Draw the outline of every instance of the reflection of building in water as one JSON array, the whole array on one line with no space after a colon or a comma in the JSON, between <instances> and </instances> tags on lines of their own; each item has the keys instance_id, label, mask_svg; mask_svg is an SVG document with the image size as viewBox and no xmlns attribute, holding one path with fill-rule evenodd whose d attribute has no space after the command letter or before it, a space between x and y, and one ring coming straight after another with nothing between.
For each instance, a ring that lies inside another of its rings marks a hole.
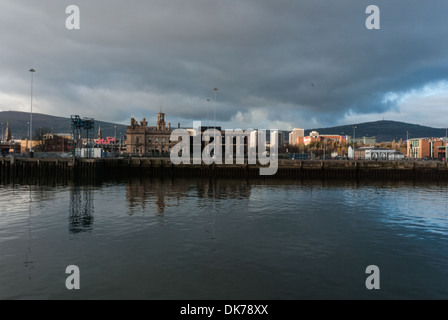
<instances>
[{"instance_id":1,"label":"reflection of building in water","mask_svg":"<svg viewBox=\"0 0 448 320\"><path fill-rule=\"evenodd\" d=\"M155 201L157 208L157 213L161 214L162 213L164 212L165 206L165 199L163 193L156 193L156 201Z\"/></svg>"},{"instance_id":2,"label":"reflection of building in water","mask_svg":"<svg viewBox=\"0 0 448 320\"><path fill-rule=\"evenodd\" d=\"M174 183L170 180L152 179L133 179L126 185L126 195L130 208L130 212L131 216L134 213L132 209L138 206L145 210L147 206L156 205L156 212L159 214L163 213L166 207L173 206L178 206L180 197L188 191L186 183Z\"/></svg>"},{"instance_id":3,"label":"reflection of building in water","mask_svg":"<svg viewBox=\"0 0 448 320\"><path fill-rule=\"evenodd\" d=\"M145 211L147 207L156 206L155 210L159 214L163 213L166 208L172 206L179 206L179 203L182 198L188 198L188 193L193 191L198 199L241 199L250 197L251 187L249 182L240 180L227 180L204 179L191 180L178 179L174 180L152 179L134 179L129 181L126 187L126 196L130 209L131 216L134 208L139 207Z\"/></svg>"},{"instance_id":4,"label":"reflection of building in water","mask_svg":"<svg viewBox=\"0 0 448 320\"><path fill-rule=\"evenodd\" d=\"M26 259L24 263L26 270L27 268L28 278L31 279L33 278L32 273L33 268L34 270L34 265L33 267L34 262L32 259L32 229L32 225L31 216L32 210L31 206L32 206L31 187L30 189L29 198L29 210L28 215L29 213L28 220L28 245L26 253Z\"/></svg>"},{"instance_id":5,"label":"reflection of building in water","mask_svg":"<svg viewBox=\"0 0 448 320\"><path fill-rule=\"evenodd\" d=\"M206 198L229 199L241 199L250 197L251 189L251 185L248 181L244 180L234 180L226 179L222 180L208 179L203 180L198 180L196 186L199 198Z\"/></svg>"},{"instance_id":6,"label":"reflection of building in water","mask_svg":"<svg viewBox=\"0 0 448 320\"><path fill-rule=\"evenodd\" d=\"M93 191L91 187L87 186L81 187L75 186L71 192L70 202L69 221L69 232L74 233L87 232L93 230L94 214Z\"/></svg>"}]
</instances>

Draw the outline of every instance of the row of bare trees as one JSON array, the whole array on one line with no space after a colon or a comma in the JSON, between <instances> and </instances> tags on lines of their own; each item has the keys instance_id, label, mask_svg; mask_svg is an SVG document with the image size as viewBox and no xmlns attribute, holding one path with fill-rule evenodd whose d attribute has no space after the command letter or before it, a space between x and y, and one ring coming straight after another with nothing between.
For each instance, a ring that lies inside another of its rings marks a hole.
<instances>
[{"instance_id":1,"label":"row of bare trees","mask_svg":"<svg viewBox=\"0 0 448 320\"><path fill-rule=\"evenodd\" d=\"M36 141L36 145L33 147L35 151L40 152L45 152L49 151L48 148L49 146L48 139L45 139L45 136L52 133L52 129L48 127L41 127L37 129L36 129L33 134L33 140Z\"/></svg>"}]
</instances>

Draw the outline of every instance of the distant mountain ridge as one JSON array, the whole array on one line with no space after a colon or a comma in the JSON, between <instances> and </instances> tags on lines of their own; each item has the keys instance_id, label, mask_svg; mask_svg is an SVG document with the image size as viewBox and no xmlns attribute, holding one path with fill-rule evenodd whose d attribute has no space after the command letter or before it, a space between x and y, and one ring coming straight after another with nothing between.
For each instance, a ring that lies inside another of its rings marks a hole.
<instances>
[{"instance_id":1,"label":"distant mountain ridge","mask_svg":"<svg viewBox=\"0 0 448 320\"><path fill-rule=\"evenodd\" d=\"M355 138L359 138L364 136L368 137L375 136L378 142L398 140L403 139L403 141L407 139L407 132L410 138L425 137L445 137L446 133L446 128L435 128L402 122L389 120L381 120L379 121L369 122L325 128L305 129L305 135L309 135L310 131L316 131L322 134L332 134L353 136L353 127L356 127L355 132Z\"/></svg>"},{"instance_id":2,"label":"distant mountain ridge","mask_svg":"<svg viewBox=\"0 0 448 320\"><path fill-rule=\"evenodd\" d=\"M0 111L0 123L4 123L2 131L6 130L6 124L9 120L12 135L14 139L20 139L28 136L28 123L30 119L30 115L28 112L8 111ZM59 117L55 116L37 113L33 113L33 131L38 128L43 127L51 128L53 133L71 133L71 123L70 118ZM107 136L114 137L115 133L115 125L117 138L118 140L120 138L120 134L124 136L126 132L126 125L118 124L96 120L95 121L95 129L94 136L96 137L99 126L101 126L102 136L105 137Z\"/></svg>"},{"instance_id":3,"label":"distant mountain ridge","mask_svg":"<svg viewBox=\"0 0 448 320\"><path fill-rule=\"evenodd\" d=\"M356 126L355 135L359 138L365 136L375 136L378 142L405 139L408 131L410 138L421 137L445 137L446 132L446 128L435 128L402 122L387 120L382 120L378 121L323 128L305 129L305 135L309 135L312 130L317 131L321 134L332 134L353 136L353 127ZM28 136L29 112L5 111L0 111L0 123L4 123L3 128L3 134L6 127L6 122L9 121L12 135L16 140ZM71 125L70 118L59 117L55 116L37 113L33 113L33 132L36 128L43 127L50 127L54 133L71 133ZM121 133L124 137L126 130L126 125L118 124L95 120L95 131L101 126L103 137L109 136L112 137L115 135L115 125L117 138L119 138ZM285 134L290 131L283 131ZM284 138L288 140L288 135Z\"/></svg>"}]
</instances>

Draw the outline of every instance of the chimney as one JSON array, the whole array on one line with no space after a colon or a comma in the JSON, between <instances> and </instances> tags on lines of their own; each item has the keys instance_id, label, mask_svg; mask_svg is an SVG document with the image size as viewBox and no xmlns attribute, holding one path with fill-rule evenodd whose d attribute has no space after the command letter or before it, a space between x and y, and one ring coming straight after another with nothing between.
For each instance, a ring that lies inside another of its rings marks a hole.
<instances>
[{"instance_id":1,"label":"chimney","mask_svg":"<svg viewBox=\"0 0 448 320\"><path fill-rule=\"evenodd\" d=\"M180 129L180 121L178 124L178 128Z\"/></svg>"},{"instance_id":2,"label":"chimney","mask_svg":"<svg viewBox=\"0 0 448 320\"><path fill-rule=\"evenodd\" d=\"M171 131L171 124L172 123L168 122L168 130Z\"/></svg>"}]
</instances>

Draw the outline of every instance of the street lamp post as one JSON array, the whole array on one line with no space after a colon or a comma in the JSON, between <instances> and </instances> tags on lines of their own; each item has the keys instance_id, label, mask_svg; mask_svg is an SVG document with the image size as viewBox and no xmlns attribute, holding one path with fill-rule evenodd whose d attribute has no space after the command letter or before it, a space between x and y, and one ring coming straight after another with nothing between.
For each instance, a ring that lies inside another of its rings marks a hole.
<instances>
[{"instance_id":1,"label":"street lamp post","mask_svg":"<svg viewBox=\"0 0 448 320\"><path fill-rule=\"evenodd\" d=\"M218 88L214 88L214 124L216 130L216 104L217 94Z\"/></svg>"},{"instance_id":2,"label":"street lamp post","mask_svg":"<svg viewBox=\"0 0 448 320\"><path fill-rule=\"evenodd\" d=\"M211 99L206 99L207 103L208 101L207 106L207 126L210 126L209 111L209 102L211 102Z\"/></svg>"},{"instance_id":3,"label":"street lamp post","mask_svg":"<svg viewBox=\"0 0 448 320\"><path fill-rule=\"evenodd\" d=\"M31 104L30 121L30 130L29 134L30 140L30 152L34 151L32 149L33 146L32 145L32 116L33 98L33 75L35 71L33 68L29 70L31 74Z\"/></svg>"},{"instance_id":4,"label":"street lamp post","mask_svg":"<svg viewBox=\"0 0 448 320\"><path fill-rule=\"evenodd\" d=\"M447 151L448 149L447 150L448 131L448 127L446 127L445 130L445 162L446 164L448 160L447 157L448 159L447 155L448 155Z\"/></svg>"},{"instance_id":5,"label":"street lamp post","mask_svg":"<svg viewBox=\"0 0 448 320\"><path fill-rule=\"evenodd\" d=\"M29 135L30 130L29 121L27 123L27 135L28 137L26 145L25 153L27 152L28 148L29 139L30 133Z\"/></svg>"},{"instance_id":6,"label":"street lamp post","mask_svg":"<svg viewBox=\"0 0 448 320\"><path fill-rule=\"evenodd\" d=\"M216 151L217 146L216 141L216 101L218 88L214 88L214 130L214 154L216 155L217 152Z\"/></svg>"},{"instance_id":7,"label":"street lamp post","mask_svg":"<svg viewBox=\"0 0 448 320\"><path fill-rule=\"evenodd\" d=\"M325 139L323 139L324 147L324 159L322 160L326 160L326 143Z\"/></svg>"},{"instance_id":8,"label":"street lamp post","mask_svg":"<svg viewBox=\"0 0 448 320\"><path fill-rule=\"evenodd\" d=\"M2 127L2 137L1 142L3 142L4 138L4 123L3 122L1 123Z\"/></svg>"},{"instance_id":9,"label":"street lamp post","mask_svg":"<svg viewBox=\"0 0 448 320\"><path fill-rule=\"evenodd\" d=\"M343 149L344 151L343 145L344 139L345 137L345 143L347 142L346 139L345 135L344 137L344 132L342 132L340 133L341 137L340 141L341 155L339 156L343 157L344 154Z\"/></svg>"},{"instance_id":10,"label":"street lamp post","mask_svg":"<svg viewBox=\"0 0 448 320\"><path fill-rule=\"evenodd\" d=\"M406 145L407 151L406 149L407 153L406 151L407 154L406 155L409 161L410 157L410 146L409 135L409 131L406 131Z\"/></svg>"}]
</instances>

